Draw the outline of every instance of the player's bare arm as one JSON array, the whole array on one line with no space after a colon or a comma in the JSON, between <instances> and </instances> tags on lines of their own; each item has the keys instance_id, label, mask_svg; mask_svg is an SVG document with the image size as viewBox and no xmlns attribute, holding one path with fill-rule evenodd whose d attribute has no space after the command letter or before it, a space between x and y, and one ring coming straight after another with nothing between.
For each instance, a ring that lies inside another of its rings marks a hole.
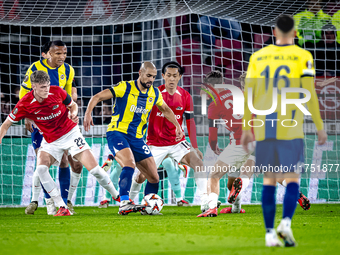
<instances>
[{"instance_id":1,"label":"player's bare arm","mask_svg":"<svg viewBox=\"0 0 340 255\"><path fill-rule=\"evenodd\" d=\"M71 94L72 100L76 102L78 97L77 92L77 88L73 87L72 88L72 96Z\"/></svg>"},{"instance_id":2,"label":"player's bare arm","mask_svg":"<svg viewBox=\"0 0 340 255\"><path fill-rule=\"evenodd\" d=\"M91 113L94 108L99 102L113 98L113 95L109 89L107 89L98 93L92 97L91 98L88 105L87 109L84 116L84 127L85 131L89 131L91 125L94 126L94 124L92 118Z\"/></svg>"},{"instance_id":3,"label":"player's bare arm","mask_svg":"<svg viewBox=\"0 0 340 255\"><path fill-rule=\"evenodd\" d=\"M0 143L1 145L2 141L3 138L6 134L8 130L12 124L12 122L7 118L3 124L1 125L0 130Z\"/></svg>"},{"instance_id":4,"label":"player's bare arm","mask_svg":"<svg viewBox=\"0 0 340 255\"><path fill-rule=\"evenodd\" d=\"M158 108L169 121L176 126L176 141L179 141L183 138L184 134L181 127L177 121L175 116L173 112L164 101L163 102L162 106L159 106L157 105Z\"/></svg>"},{"instance_id":5,"label":"player's bare arm","mask_svg":"<svg viewBox=\"0 0 340 255\"><path fill-rule=\"evenodd\" d=\"M73 100L71 104L68 108L69 110L68 116L73 122L78 123L79 121L79 119L77 115L78 113L78 106Z\"/></svg>"}]
</instances>

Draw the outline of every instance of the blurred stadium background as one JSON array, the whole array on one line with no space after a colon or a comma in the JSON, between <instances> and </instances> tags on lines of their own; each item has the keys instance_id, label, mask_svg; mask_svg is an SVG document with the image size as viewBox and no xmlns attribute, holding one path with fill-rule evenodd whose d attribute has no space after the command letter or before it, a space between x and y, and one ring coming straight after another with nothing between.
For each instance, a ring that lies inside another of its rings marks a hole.
<instances>
[{"instance_id":1,"label":"blurred stadium background","mask_svg":"<svg viewBox=\"0 0 340 255\"><path fill-rule=\"evenodd\" d=\"M205 74L212 70L218 69L224 74L225 83L239 85L238 78L241 73L246 71L250 55L265 46L274 42L272 30L276 18L283 13L294 15L298 32L296 44L310 51L314 57L317 74L316 85L322 117L325 122L329 140L325 146L315 145L316 137L315 128L310 119L306 119L305 127L306 163L315 165L334 164L332 173L310 173L301 179L301 191L310 198L312 203L321 202L340 202L339 184L339 165L340 103L340 81L332 81L327 85L318 87L318 83L340 75L340 1L297 1L291 0L231 1L137 0L83 0L79 1L57 0L38 1L32 0L19 0L7 1L0 0L0 84L1 122L3 122L18 100L20 85L29 66L34 62L41 59L41 46L49 40L62 40L68 45L68 57L66 61L74 67L80 107L79 116L83 115L90 97L102 90L122 80L137 79L141 61L153 61L159 70L154 86L162 85L161 70L162 65L171 60L177 60L186 69L180 84L193 95L199 147L205 155L205 163L213 162L215 157L208 144L208 124L206 116L201 115L200 85ZM31 180L35 165L35 156L31 143L30 134L22 124L12 127L0 147L0 207L15 206L24 206L29 203L31 194ZM108 152L105 136L106 126L109 122L112 102L105 102L93 111L95 126L90 133L83 132L92 148L100 164L106 159ZM103 192L93 178L87 175L87 171L84 171L74 199L75 205L95 205L99 203ZM259 203L262 179L258 177L253 179L247 190L247 195L242 198L244 203ZM181 182L184 198L195 204L199 201L195 193L195 186L191 171L189 178L181 178ZM168 204L174 203L173 196L164 171L160 171L162 181L160 193ZM225 147L228 143L228 134L222 126L219 130L219 147ZM226 179L222 179L220 200L226 203ZM278 201L282 201L283 189L279 188L277 193ZM52 168L52 173L57 179L56 168Z\"/></svg>"}]
</instances>

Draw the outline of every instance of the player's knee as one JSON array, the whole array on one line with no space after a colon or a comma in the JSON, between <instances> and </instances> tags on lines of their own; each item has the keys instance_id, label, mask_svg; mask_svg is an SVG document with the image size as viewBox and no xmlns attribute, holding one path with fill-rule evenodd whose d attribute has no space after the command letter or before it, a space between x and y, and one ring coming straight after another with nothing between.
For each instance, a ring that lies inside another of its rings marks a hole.
<instances>
[{"instance_id":1,"label":"player's knee","mask_svg":"<svg viewBox=\"0 0 340 255\"><path fill-rule=\"evenodd\" d=\"M72 167L72 171L79 174L82 172L83 167L82 163L78 161L79 162L74 162L74 163Z\"/></svg>"},{"instance_id":2,"label":"player's knee","mask_svg":"<svg viewBox=\"0 0 340 255\"><path fill-rule=\"evenodd\" d=\"M148 179L149 182L152 183L158 183L159 182L159 178L158 174L155 176L150 176Z\"/></svg>"},{"instance_id":3,"label":"player's knee","mask_svg":"<svg viewBox=\"0 0 340 255\"><path fill-rule=\"evenodd\" d=\"M38 165L36 169L36 171L38 174L40 176L45 173L49 171L48 170L49 168L45 165Z\"/></svg>"},{"instance_id":4,"label":"player's knee","mask_svg":"<svg viewBox=\"0 0 340 255\"><path fill-rule=\"evenodd\" d=\"M172 160L170 158L166 158L168 159L165 159L162 163L163 166L166 171L168 171L172 169L173 169L173 164L174 164Z\"/></svg>"}]
</instances>

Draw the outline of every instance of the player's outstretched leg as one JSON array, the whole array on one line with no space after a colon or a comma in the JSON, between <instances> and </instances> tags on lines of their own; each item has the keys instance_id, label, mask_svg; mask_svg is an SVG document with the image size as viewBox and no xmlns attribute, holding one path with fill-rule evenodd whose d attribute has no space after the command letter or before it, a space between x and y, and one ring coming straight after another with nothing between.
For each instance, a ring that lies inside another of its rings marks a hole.
<instances>
[{"instance_id":1,"label":"player's outstretched leg","mask_svg":"<svg viewBox=\"0 0 340 255\"><path fill-rule=\"evenodd\" d=\"M118 161L114 161L114 158L112 154L111 153L108 157L108 158L104 163L102 167L105 172L106 170L106 172L111 168L110 178L116 190L118 190L119 185L118 184L119 177L122 171L122 170L121 166L116 162ZM112 199L118 202L120 202L120 197L116 198L112 198L111 194L107 191L105 192L105 196L103 199L100 203L98 207L101 208L108 208L109 204L110 204ZM110 167L113 165L113 168Z\"/></svg>"},{"instance_id":2,"label":"player's outstretched leg","mask_svg":"<svg viewBox=\"0 0 340 255\"><path fill-rule=\"evenodd\" d=\"M179 175L177 167L177 163L175 163L171 158L167 158L163 160L162 164L167 173L171 185L171 189L174 191L176 199L177 206L187 206L191 205L187 201L183 199L181 192L181 188Z\"/></svg>"}]
</instances>

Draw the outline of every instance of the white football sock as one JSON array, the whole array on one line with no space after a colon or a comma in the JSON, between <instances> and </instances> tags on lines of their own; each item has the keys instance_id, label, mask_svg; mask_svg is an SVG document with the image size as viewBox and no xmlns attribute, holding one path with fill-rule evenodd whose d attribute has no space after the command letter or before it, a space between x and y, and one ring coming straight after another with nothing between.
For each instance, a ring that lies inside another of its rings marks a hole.
<instances>
[{"instance_id":1,"label":"white football sock","mask_svg":"<svg viewBox=\"0 0 340 255\"><path fill-rule=\"evenodd\" d=\"M208 179L200 176L201 177L196 177L195 179L197 187L200 197L201 201L201 205L206 202L208 198L207 187L207 183Z\"/></svg>"},{"instance_id":2,"label":"white football sock","mask_svg":"<svg viewBox=\"0 0 340 255\"><path fill-rule=\"evenodd\" d=\"M184 199L183 198L182 196L178 198L176 198L176 203Z\"/></svg>"},{"instance_id":3,"label":"white football sock","mask_svg":"<svg viewBox=\"0 0 340 255\"><path fill-rule=\"evenodd\" d=\"M49 170L47 166L43 165L38 165L36 171L37 171L41 182L46 191L51 197L55 203L58 207L62 207L60 206L66 207L66 206L61 196L56 183L55 183L50 175L48 170Z\"/></svg>"},{"instance_id":4,"label":"white football sock","mask_svg":"<svg viewBox=\"0 0 340 255\"><path fill-rule=\"evenodd\" d=\"M77 188L78 185L81 177L81 174L76 173L72 171L71 172L70 184L68 196L67 200L70 200L71 202L74 193Z\"/></svg>"},{"instance_id":5,"label":"white football sock","mask_svg":"<svg viewBox=\"0 0 340 255\"><path fill-rule=\"evenodd\" d=\"M242 180L242 187L240 193L240 194L245 191L248 186L250 182L250 181L249 177L245 175L241 175L240 177Z\"/></svg>"},{"instance_id":6,"label":"white football sock","mask_svg":"<svg viewBox=\"0 0 340 255\"><path fill-rule=\"evenodd\" d=\"M215 193L210 193L209 196L208 201L209 199L209 208L211 209L215 209L213 208L217 207L218 197L219 195Z\"/></svg>"},{"instance_id":7,"label":"white football sock","mask_svg":"<svg viewBox=\"0 0 340 255\"><path fill-rule=\"evenodd\" d=\"M134 199L139 193L141 189L142 183L141 184L137 183L134 177L133 176L131 186L129 194L130 199L133 200L134 200Z\"/></svg>"},{"instance_id":8,"label":"white football sock","mask_svg":"<svg viewBox=\"0 0 340 255\"><path fill-rule=\"evenodd\" d=\"M40 183L40 179L37 171L34 171L34 173L32 177L32 197L31 201L35 201L38 202L40 193L42 188Z\"/></svg>"},{"instance_id":9,"label":"white football sock","mask_svg":"<svg viewBox=\"0 0 340 255\"><path fill-rule=\"evenodd\" d=\"M239 194L235 201L232 205L232 213L239 213L241 209L241 194Z\"/></svg>"},{"instance_id":10,"label":"white football sock","mask_svg":"<svg viewBox=\"0 0 340 255\"><path fill-rule=\"evenodd\" d=\"M98 164L96 167L89 171L93 176L95 176L99 184L103 187L110 193L113 198L117 198L119 194L118 192L113 185L113 184L108 175Z\"/></svg>"}]
</instances>

